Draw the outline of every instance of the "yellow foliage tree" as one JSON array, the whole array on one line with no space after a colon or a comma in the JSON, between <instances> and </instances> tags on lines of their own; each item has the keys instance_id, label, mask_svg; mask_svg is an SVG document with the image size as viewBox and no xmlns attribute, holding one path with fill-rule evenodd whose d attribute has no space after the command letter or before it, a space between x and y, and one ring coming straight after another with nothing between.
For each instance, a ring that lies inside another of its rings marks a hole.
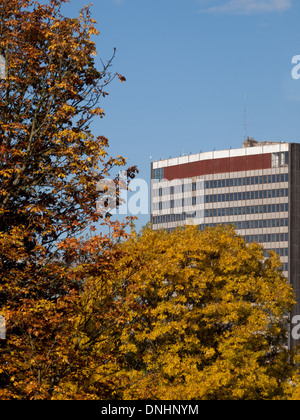
<instances>
[{"instance_id":1,"label":"yellow foliage tree","mask_svg":"<svg viewBox=\"0 0 300 420\"><path fill-rule=\"evenodd\" d=\"M237 236L233 229L220 227L202 232L195 227L189 227L169 233L164 231L154 232L148 228L139 235L134 234L120 246L121 254L104 280L103 276L90 278L84 301L95 299L88 312L96 305L95 291L109 280L119 281L119 287L123 290L113 304L121 303L125 322L114 336L119 347L114 361L103 368L109 370L115 397L125 399L274 399L285 397L285 386L292 374L294 368L290 362L290 352L286 349L288 314L294 304L294 294L280 270L280 260L274 253L264 261L261 245L256 244L246 245L241 237Z\"/></svg>"}]
</instances>

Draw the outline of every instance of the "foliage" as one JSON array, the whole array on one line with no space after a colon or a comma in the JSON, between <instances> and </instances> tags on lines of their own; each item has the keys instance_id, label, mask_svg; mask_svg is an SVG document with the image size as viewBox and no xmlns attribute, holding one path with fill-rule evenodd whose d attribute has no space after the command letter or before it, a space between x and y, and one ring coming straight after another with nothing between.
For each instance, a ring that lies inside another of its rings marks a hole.
<instances>
[{"instance_id":1,"label":"foliage","mask_svg":"<svg viewBox=\"0 0 300 420\"><path fill-rule=\"evenodd\" d=\"M294 304L294 293L281 273L279 258L274 254L264 261L261 247L254 244L247 246L233 229L221 227L200 232L195 226L179 229L171 233L146 229L140 234L125 232L130 222L112 222L105 208L99 213L97 183L107 177L113 168L125 165L124 157L110 157L107 152L108 140L102 136L95 138L90 129L92 119L105 116L99 102L107 95L106 87L116 75L122 83L124 76L110 73L111 60L99 71L95 63L96 49L91 37L98 34L88 6L83 9L77 19L62 16L61 7L67 0L49 0L45 5L33 0L0 0L0 54L5 60L5 77L0 80L0 310L7 323L6 340L0 340L0 399L264 399L297 398L299 381L292 353L286 349L287 315ZM109 234L100 234L85 240L80 236L88 225L92 231L97 223L109 228ZM137 172L134 167L127 170L129 180Z\"/></svg>"},{"instance_id":2,"label":"foliage","mask_svg":"<svg viewBox=\"0 0 300 420\"><path fill-rule=\"evenodd\" d=\"M247 245L233 230L221 227L200 232L195 226L177 230L171 234L163 231L154 232L147 228L140 236L133 236L121 246L123 255L115 267L115 276L127 281L125 302L130 309L126 316L129 325L122 330L120 341L124 357L119 376L125 383L120 398L185 399L264 399L283 398L285 394L284 386L293 370L286 347L287 333L287 314L294 305L294 296L291 288L281 273L279 258L274 254L264 261L261 247L257 244Z\"/></svg>"},{"instance_id":3,"label":"foliage","mask_svg":"<svg viewBox=\"0 0 300 420\"><path fill-rule=\"evenodd\" d=\"M111 222L105 210L99 214L97 183L110 175L111 170L125 165L126 161L123 157L110 157L107 152L108 140L102 136L95 137L90 130L92 120L105 116L100 103L107 94L106 87L117 75L122 83L126 79L118 74L110 74L111 60L99 71L95 63L96 49L92 37L99 34L91 17L89 7L85 7L76 19L63 16L60 9L67 0L51 0L44 2L29 0L0 0L0 54L5 61L5 77L0 80L0 309L6 320L7 328L7 340L0 343L0 398L51 398L56 384L62 377L72 376L75 368L70 369L68 359L73 357L69 344L72 340L75 302L82 289L82 281L69 271L79 243L79 236L88 225L92 230L96 221L108 227ZM113 230L115 237L122 237L123 232L120 226ZM137 168L128 168L129 178L134 176ZM99 241L107 240L104 235Z\"/></svg>"},{"instance_id":4,"label":"foliage","mask_svg":"<svg viewBox=\"0 0 300 420\"><path fill-rule=\"evenodd\" d=\"M110 60L100 72L95 66L96 48L90 37L98 33L87 7L82 10L79 18L71 19L60 15L60 7L67 0L50 0L48 5L42 5L35 1L13 0L9 2L0 0L1 26L1 52L7 62L7 77L0 82L0 101L1 117L0 122L1 154L2 158L0 174L1 184L1 222L0 231L8 233L15 228L21 228L25 251L37 246L36 252L47 249L67 232L69 236L79 231L90 222L99 218L95 205L98 194L96 185L113 167L126 164L124 157L109 158L106 150L108 143L106 138L93 136L89 127L92 119L96 116L103 117L104 113L98 102L107 95L105 88L114 76L109 73Z\"/></svg>"},{"instance_id":5,"label":"foliage","mask_svg":"<svg viewBox=\"0 0 300 420\"><path fill-rule=\"evenodd\" d=\"M114 339L113 339L115 324L124 324L124 316L114 299L119 290L115 281L108 276L119 252L114 246L115 236L122 236L122 227L117 224L113 228L113 237L98 236L84 242L74 238L67 239L58 246L71 259L77 260L77 264L71 263L67 264L61 261L51 261L33 272L25 274L35 278L34 292L24 294L18 303L9 302L4 311L8 326L7 331L7 339L1 350L0 399L102 399L111 397L109 380L96 378L97 372L115 360ZM97 287L90 286L90 277L94 278L95 273L105 279L105 283L97 283ZM84 286L85 293L81 294Z\"/></svg>"},{"instance_id":6,"label":"foliage","mask_svg":"<svg viewBox=\"0 0 300 420\"><path fill-rule=\"evenodd\" d=\"M195 227L179 229L170 234L164 231L154 232L147 227L139 236L134 231L126 241L116 243L114 237L120 235L124 226L116 224L111 238L97 236L84 242L73 239L66 239L60 246L72 259L72 263L64 266L54 263L46 268L57 278L69 279L64 285L71 291L64 297L53 302L29 299L17 311L10 311L14 328L24 329L21 336L15 333L10 341L10 351L3 352L4 362L10 369L10 378L2 392L2 398L81 399L216 399L288 399L297 393L296 369L292 362L292 354L285 346L287 338L287 314L294 304L294 296L291 288L281 273L279 258L274 254L264 261L261 247L256 244L248 245L230 228L219 227L201 232ZM73 289L82 283L80 296Z\"/></svg>"}]
</instances>

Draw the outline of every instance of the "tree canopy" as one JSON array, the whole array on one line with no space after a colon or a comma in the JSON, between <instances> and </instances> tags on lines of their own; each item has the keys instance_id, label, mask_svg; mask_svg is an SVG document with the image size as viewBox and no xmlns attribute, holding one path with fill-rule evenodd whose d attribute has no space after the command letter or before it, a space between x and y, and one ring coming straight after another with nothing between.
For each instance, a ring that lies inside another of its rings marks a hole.
<instances>
[{"instance_id":1,"label":"tree canopy","mask_svg":"<svg viewBox=\"0 0 300 420\"><path fill-rule=\"evenodd\" d=\"M67 0L36 1L32 0L0 0L0 200L0 316L7 326L5 339L0 335L0 399L255 399L298 398L300 390L296 360L286 346L288 315L294 304L294 293L281 272L279 257L272 253L266 260L258 244L247 245L231 228L220 227L202 232L196 227L186 227L170 233L146 228L139 234L125 230L130 221L112 222L105 205L99 209L97 184L110 175L113 168L126 165L125 158L108 156L108 138L92 134L91 121L104 116L102 102L113 79L126 80L121 74L111 72L112 59L98 69L96 62L96 48L92 36L99 34L88 6L75 19L62 15L62 7ZM109 226L109 233L82 238L85 227L95 228L95 224ZM127 168L128 180L135 176L137 168Z\"/></svg>"},{"instance_id":2,"label":"tree canopy","mask_svg":"<svg viewBox=\"0 0 300 420\"><path fill-rule=\"evenodd\" d=\"M261 245L256 244L246 245L241 237L237 236L233 229L221 227L200 232L196 226L177 230L171 234L165 231L155 232L148 228L139 236L133 236L121 246L122 256L109 273L109 278L118 279L125 286L122 307L127 309L126 324L120 333L120 349L123 353L122 368L122 379L126 378L122 398L183 399L268 399L284 397L285 391L284 385L293 369L289 358L290 354L286 347L288 314L294 304L294 294L280 270L280 259L274 254L264 261ZM108 279L96 278L92 280L97 290Z\"/></svg>"},{"instance_id":3,"label":"tree canopy","mask_svg":"<svg viewBox=\"0 0 300 420\"><path fill-rule=\"evenodd\" d=\"M92 37L98 34L89 7L84 7L77 18L70 18L62 14L62 6L68 0L51 0L44 2L29 0L0 0L0 53L1 59L0 100L0 293L1 316L5 316L7 328L7 341L1 344L0 367L0 397L35 398L49 397L59 375L52 372L59 355L56 347L60 337L64 335L65 323L75 295L81 292L81 283L65 276L65 269L72 261L72 252L66 253L60 241L69 240L75 245L87 225L91 230L96 222L106 225L111 223L105 208L99 213L97 183L109 175L112 168L126 165L126 161L122 156L110 157L107 151L109 141L103 136L94 136L90 127L92 121L105 115L101 104L107 93L108 86L116 76L123 82L125 78L117 73L111 73L112 59L102 65L96 65L96 47ZM52 377L47 393L41 389L45 371ZM112 228L115 236L123 236L122 226L117 224ZM129 178L133 176L137 168L128 168Z\"/></svg>"}]
</instances>

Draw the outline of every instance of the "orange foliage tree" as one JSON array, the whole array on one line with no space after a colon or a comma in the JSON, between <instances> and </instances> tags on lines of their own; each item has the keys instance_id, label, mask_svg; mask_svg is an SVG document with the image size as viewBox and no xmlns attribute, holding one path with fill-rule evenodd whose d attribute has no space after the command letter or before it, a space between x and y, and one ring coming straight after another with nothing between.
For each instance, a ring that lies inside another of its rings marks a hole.
<instances>
[{"instance_id":1,"label":"orange foliage tree","mask_svg":"<svg viewBox=\"0 0 300 420\"><path fill-rule=\"evenodd\" d=\"M98 69L95 63L96 49L92 37L98 33L88 7L83 8L78 18L68 18L62 14L61 7L68 0L50 0L44 4L33 0L0 0L0 45L1 67L0 92L0 314L6 318L6 341L0 341L0 398L50 398L56 386L67 374L71 377L75 370L76 356L72 369L64 350L71 333L71 326L73 321L72 306L82 287L81 279L67 273L79 243L76 237L88 226L100 222L106 225L111 222L104 211L101 215L97 210L97 183L109 175L111 170L127 163L123 157L110 157L107 152L108 141L104 136L95 137L90 130L91 120L105 116L99 102L107 95L106 87L116 76L123 82L125 77L110 72L112 60ZM117 224L112 229L114 237L121 237L123 233L122 226ZM137 168L128 168L129 178L134 176ZM107 241L103 235L98 241ZM57 246L63 239L66 243ZM69 249L67 254L63 246Z\"/></svg>"}]
</instances>

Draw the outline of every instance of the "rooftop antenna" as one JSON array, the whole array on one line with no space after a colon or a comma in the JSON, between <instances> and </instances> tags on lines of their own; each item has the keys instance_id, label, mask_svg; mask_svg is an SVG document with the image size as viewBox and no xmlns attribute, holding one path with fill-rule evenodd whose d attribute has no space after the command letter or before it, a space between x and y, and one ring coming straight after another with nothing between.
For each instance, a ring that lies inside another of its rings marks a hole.
<instances>
[{"instance_id":1,"label":"rooftop antenna","mask_svg":"<svg viewBox=\"0 0 300 420\"><path fill-rule=\"evenodd\" d=\"M244 125L243 123L244 131L244 141L248 140L247 139L247 102L246 93L244 93Z\"/></svg>"}]
</instances>

